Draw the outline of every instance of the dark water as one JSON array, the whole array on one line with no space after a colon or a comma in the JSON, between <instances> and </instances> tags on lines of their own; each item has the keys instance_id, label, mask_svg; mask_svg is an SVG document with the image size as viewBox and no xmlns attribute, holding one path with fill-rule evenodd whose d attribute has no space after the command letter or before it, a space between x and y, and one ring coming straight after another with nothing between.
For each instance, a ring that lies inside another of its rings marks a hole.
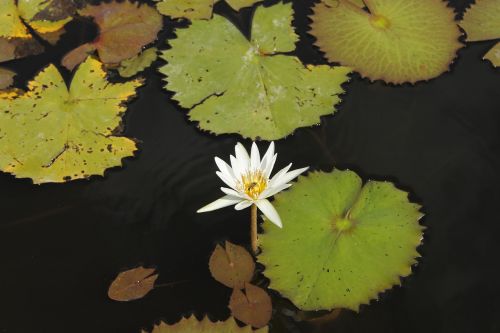
<instances>
[{"instance_id":1,"label":"dark water","mask_svg":"<svg viewBox=\"0 0 500 333\"><path fill-rule=\"evenodd\" d=\"M161 318L172 322L192 313L199 315L208 314L214 319L225 319L229 314L226 306L231 291L211 279L207 267L209 254L217 242L228 239L236 243L248 243L248 211L237 212L229 208L197 216L196 209L221 195L213 161L214 154L226 158L239 138L229 135L217 137L201 133L161 88L163 78L155 71L160 62L144 73L148 80L126 114L126 135L141 140L140 151L136 158L126 160L124 168L110 170L105 177L59 185L34 186L27 180L17 180L6 174L0 174L0 332L139 332ZM353 169L367 179L388 179L412 193L412 199L423 204L426 214L423 224L428 228L420 251L423 255L412 276L403 280L403 285L383 294L378 302L362 307L360 313L344 312L338 320L318 332L352 333L361 332L500 332L499 233L500 139L499 72L480 58L495 42L473 43L461 50L451 72L427 83L395 87L379 82L373 84L354 75L337 115L323 118L321 127L298 130L295 135L277 143L278 168L293 160L297 166L309 165L316 170L330 170L334 166ZM158 288L142 300L125 303L113 302L106 297L107 288L118 272L141 264L156 267L160 274L159 283L183 281L175 286ZM95 30L88 21L72 22L59 46L42 55L7 63L20 74L17 84L22 85L46 64L59 61L62 55L82 42L93 38ZM306 31L310 2L296 0L296 23L301 37L297 53L305 63L325 63ZM311 328L280 314L273 324L276 332L313 332ZM251 9L237 15L222 4L216 8L248 31ZM173 23L167 20L158 45L166 48L165 39L173 37ZM460 14L470 1L452 1Z\"/></svg>"}]
</instances>

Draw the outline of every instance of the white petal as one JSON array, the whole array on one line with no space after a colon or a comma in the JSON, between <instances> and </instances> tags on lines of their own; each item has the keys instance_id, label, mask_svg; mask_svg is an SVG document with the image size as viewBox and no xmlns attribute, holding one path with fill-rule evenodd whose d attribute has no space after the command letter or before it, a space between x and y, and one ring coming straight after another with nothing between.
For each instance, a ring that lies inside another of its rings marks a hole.
<instances>
[{"instance_id":1,"label":"white petal","mask_svg":"<svg viewBox=\"0 0 500 333\"><path fill-rule=\"evenodd\" d=\"M248 201L243 201L237 204L235 207L236 210L242 210L251 206L253 203L254 202L250 201L246 200Z\"/></svg>"},{"instance_id":2,"label":"white petal","mask_svg":"<svg viewBox=\"0 0 500 333\"><path fill-rule=\"evenodd\" d=\"M250 159L251 159L250 164L250 169L252 170L256 170L260 168L261 161L260 158L260 153L256 143L254 141L251 148L251 152Z\"/></svg>"},{"instance_id":3,"label":"white petal","mask_svg":"<svg viewBox=\"0 0 500 333\"><path fill-rule=\"evenodd\" d=\"M241 169L243 169L242 171L244 172L249 169L250 165L250 158L247 151L241 143L237 143L235 147L235 152L236 158L238 161Z\"/></svg>"},{"instance_id":4,"label":"white petal","mask_svg":"<svg viewBox=\"0 0 500 333\"><path fill-rule=\"evenodd\" d=\"M228 178L226 175L219 171L216 172L216 173L223 182L227 185L232 188L236 188L236 184L234 179L232 178Z\"/></svg>"},{"instance_id":5,"label":"white petal","mask_svg":"<svg viewBox=\"0 0 500 333\"><path fill-rule=\"evenodd\" d=\"M241 165L240 161L238 159L231 155L230 158L230 160L234 175L236 179L240 180L242 174L245 174L247 170L246 169L245 167Z\"/></svg>"},{"instance_id":6,"label":"white petal","mask_svg":"<svg viewBox=\"0 0 500 333\"><path fill-rule=\"evenodd\" d=\"M269 170L269 174L267 174L266 173L267 169L269 168L270 164L274 165L273 160L273 158L275 162L276 158L274 154L274 142L271 142L265 154L262 159L261 163L260 168L266 175L267 178L269 178L270 172ZM271 169L272 172L272 166L270 169Z\"/></svg>"},{"instance_id":7,"label":"white petal","mask_svg":"<svg viewBox=\"0 0 500 333\"><path fill-rule=\"evenodd\" d=\"M247 195L245 193L241 193L232 189L227 188L223 187L220 187L221 191L228 195L241 198L245 200L247 200L249 199Z\"/></svg>"},{"instance_id":8,"label":"white petal","mask_svg":"<svg viewBox=\"0 0 500 333\"><path fill-rule=\"evenodd\" d=\"M268 200L264 199L263 200L259 200L255 202L257 206L268 219L279 227L282 228L282 223L278 213L277 212L273 206Z\"/></svg>"},{"instance_id":9,"label":"white petal","mask_svg":"<svg viewBox=\"0 0 500 333\"><path fill-rule=\"evenodd\" d=\"M286 166L286 167L282 169L273 176L270 181L269 184L270 187L274 186L274 185L282 176L286 174L291 167L292 165L292 163Z\"/></svg>"},{"instance_id":10,"label":"white petal","mask_svg":"<svg viewBox=\"0 0 500 333\"><path fill-rule=\"evenodd\" d=\"M274 156L274 152L275 148L274 141L272 141L269 146L264 156L265 158L266 156L270 158L273 156Z\"/></svg>"},{"instance_id":11,"label":"white petal","mask_svg":"<svg viewBox=\"0 0 500 333\"><path fill-rule=\"evenodd\" d=\"M242 201L242 199L237 197L227 195L203 207L196 212L198 213L207 212L215 210L229 206L236 204Z\"/></svg>"},{"instance_id":12,"label":"white petal","mask_svg":"<svg viewBox=\"0 0 500 333\"><path fill-rule=\"evenodd\" d=\"M215 157L215 162L219 169L223 174L229 178L235 178L232 168L224 161L221 159L217 157Z\"/></svg>"},{"instance_id":13,"label":"white petal","mask_svg":"<svg viewBox=\"0 0 500 333\"><path fill-rule=\"evenodd\" d=\"M274 187L277 187L283 184L287 183L297 177L302 173L309 169L309 167L304 167L306 168L303 168L295 170L288 172L284 175L280 176L281 177L271 184L273 188Z\"/></svg>"},{"instance_id":14,"label":"white petal","mask_svg":"<svg viewBox=\"0 0 500 333\"><path fill-rule=\"evenodd\" d=\"M277 158L277 154L275 154L272 158L268 165L267 165L265 170L264 168L264 173L269 180L269 178L273 169L275 164Z\"/></svg>"},{"instance_id":15,"label":"white petal","mask_svg":"<svg viewBox=\"0 0 500 333\"><path fill-rule=\"evenodd\" d=\"M292 186L292 184L282 184L281 186L273 187L269 187L264 190L259 197L259 199L264 199L272 196Z\"/></svg>"}]
</instances>

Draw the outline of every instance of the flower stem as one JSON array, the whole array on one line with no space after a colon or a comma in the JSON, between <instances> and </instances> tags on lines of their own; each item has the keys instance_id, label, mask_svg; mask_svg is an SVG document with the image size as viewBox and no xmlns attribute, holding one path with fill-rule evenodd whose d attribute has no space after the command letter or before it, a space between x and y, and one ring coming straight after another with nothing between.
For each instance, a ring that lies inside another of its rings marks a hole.
<instances>
[{"instance_id":1,"label":"flower stem","mask_svg":"<svg viewBox=\"0 0 500 333\"><path fill-rule=\"evenodd\" d=\"M252 250L254 254L257 254L258 245L257 224L257 207L254 203L251 207L251 242Z\"/></svg>"}]
</instances>

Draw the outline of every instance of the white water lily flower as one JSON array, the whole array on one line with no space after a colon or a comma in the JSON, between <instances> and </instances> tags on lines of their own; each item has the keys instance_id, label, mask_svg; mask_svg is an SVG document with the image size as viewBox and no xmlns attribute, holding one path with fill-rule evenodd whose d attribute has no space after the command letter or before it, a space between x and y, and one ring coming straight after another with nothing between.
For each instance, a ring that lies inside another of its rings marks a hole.
<instances>
[{"instance_id":1,"label":"white water lily flower","mask_svg":"<svg viewBox=\"0 0 500 333\"><path fill-rule=\"evenodd\" d=\"M297 177L308 169L308 167L290 171L291 163L270 178L271 173L278 155L274 153L274 142L271 142L267 151L261 160L257 145L254 141L252 145L250 157L244 147L241 143L237 143L235 147L235 156L230 155L230 162L231 166L216 156L215 161L219 169L216 173L230 188L222 187L221 189L226 195L202 208L197 211L199 213L211 211L228 206L235 205L235 210L241 210L249 207L255 204L262 213L272 222L281 228L282 224L281 220L273 205L266 199L291 186L290 181Z\"/></svg>"}]
</instances>

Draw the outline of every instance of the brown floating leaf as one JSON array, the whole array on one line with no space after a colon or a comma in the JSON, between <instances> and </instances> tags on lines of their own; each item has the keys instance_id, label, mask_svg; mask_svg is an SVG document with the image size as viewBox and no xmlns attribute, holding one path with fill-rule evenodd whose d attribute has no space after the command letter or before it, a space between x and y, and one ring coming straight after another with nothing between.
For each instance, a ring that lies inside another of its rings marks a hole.
<instances>
[{"instance_id":1,"label":"brown floating leaf","mask_svg":"<svg viewBox=\"0 0 500 333\"><path fill-rule=\"evenodd\" d=\"M153 8L147 5L143 5L133 4L129 2L113 2L109 3L105 3L95 6L88 6L78 12L83 16L93 17L96 24L98 25L100 33L96 40L90 43L83 45L67 54L63 60L63 66L69 65L69 70L74 67L77 60L83 61L90 50L96 49L102 62L106 64L117 64L124 60L135 56L141 51L142 47L154 41L162 27L162 16Z\"/></svg>"},{"instance_id":2,"label":"brown floating leaf","mask_svg":"<svg viewBox=\"0 0 500 333\"><path fill-rule=\"evenodd\" d=\"M56 45L57 43L60 39L63 34L67 32L66 31L64 27L59 30L53 32L49 32L41 34L40 35L41 37L52 45Z\"/></svg>"},{"instance_id":3,"label":"brown floating leaf","mask_svg":"<svg viewBox=\"0 0 500 333\"><path fill-rule=\"evenodd\" d=\"M92 44L83 44L72 51L65 56L62 60L62 65L67 68L67 69L72 70L78 65L83 62L86 58L96 50L95 46Z\"/></svg>"},{"instance_id":4,"label":"brown floating leaf","mask_svg":"<svg viewBox=\"0 0 500 333\"><path fill-rule=\"evenodd\" d=\"M3 68L0 67L0 89L5 89L9 87L13 84L13 79L16 74L16 73L7 69Z\"/></svg>"},{"instance_id":5,"label":"brown floating leaf","mask_svg":"<svg viewBox=\"0 0 500 333\"><path fill-rule=\"evenodd\" d=\"M209 268L212 275L216 280L230 288L237 288L242 289L247 281L248 283L252 278L255 268L255 263L251 255L243 247L235 245L227 241L225 244L225 249L219 245L217 245L209 260Z\"/></svg>"},{"instance_id":6,"label":"brown floating leaf","mask_svg":"<svg viewBox=\"0 0 500 333\"><path fill-rule=\"evenodd\" d=\"M251 325L254 327L259 328L266 326L270 321L272 313L272 303L270 297L266 291L249 283L245 283L245 293L238 289L234 289L230 299L229 307L231 311L232 316L246 324Z\"/></svg>"},{"instance_id":7,"label":"brown floating leaf","mask_svg":"<svg viewBox=\"0 0 500 333\"><path fill-rule=\"evenodd\" d=\"M154 284L159 274L153 274L156 270L151 268L149 269L141 266L120 273L112 283L109 288L108 295L111 299L118 301L129 301L139 299L143 297L147 294L154 288Z\"/></svg>"},{"instance_id":8,"label":"brown floating leaf","mask_svg":"<svg viewBox=\"0 0 500 333\"><path fill-rule=\"evenodd\" d=\"M32 38L15 38L9 39L0 37L0 62L21 58L32 55L40 54L44 49L42 45Z\"/></svg>"},{"instance_id":9,"label":"brown floating leaf","mask_svg":"<svg viewBox=\"0 0 500 333\"><path fill-rule=\"evenodd\" d=\"M180 321L170 326L162 321L159 325L155 325L151 333L268 333L268 328L266 327L261 329L255 330L248 326L244 327L239 327L235 320L231 317L227 320L223 322L219 321L217 322L213 322L206 317L199 322L195 316L192 316L188 318L184 318ZM143 330L142 333L146 333Z\"/></svg>"}]
</instances>

